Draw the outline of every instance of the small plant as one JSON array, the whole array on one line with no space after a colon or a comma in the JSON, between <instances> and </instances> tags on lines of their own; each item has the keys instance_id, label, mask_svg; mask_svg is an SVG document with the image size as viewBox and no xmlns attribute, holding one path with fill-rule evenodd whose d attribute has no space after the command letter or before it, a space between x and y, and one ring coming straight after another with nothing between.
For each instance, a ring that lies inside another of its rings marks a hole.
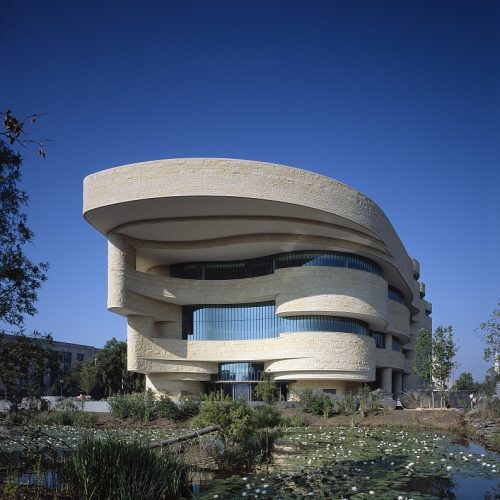
<instances>
[{"instance_id":1,"label":"small plant","mask_svg":"<svg viewBox=\"0 0 500 500\"><path fill-rule=\"evenodd\" d=\"M344 399L345 406L344 409L344 413L347 415L351 415L355 413L357 409L357 400L355 396L350 392L346 392Z\"/></svg>"},{"instance_id":2,"label":"small plant","mask_svg":"<svg viewBox=\"0 0 500 500\"><path fill-rule=\"evenodd\" d=\"M271 404L276 402L278 398L278 385L274 382L270 373L263 372L261 375L261 379L259 383L255 386L255 395L259 400L263 401L267 404Z\"/></svg>"},{"instance_id":3,"label":"small plant","mask_svg":"<svg viewBox=\"0 0 500 500\"><path fill-rule=\"evenodd\" d=\"M492 397L487 399L486 406L486 413L489 419L490 418L500 418L500 399L496 397Z\"/></svg>"},{"instance_id":4,"label":"small plant","mask_svg":"<svg viewBox=\"0 0 500 500\"><path fill-rule=\"evenodd\" d=\"M155 408L157 413L160 418L166 418L174 421L179 419L179 415L180 411L178 406L166 395L161 395L155 404Z\"/></svg>"},{"instance_id":5,"label":"small plant","mask_svg":"<svg viewBox=\"0 0 500 500\"><path fill-rule=\"evenodd\" d=\"M181 487L188 469L182 460L165 452L158 454L150 448L137 442L128 443L124 441L112 438L97 440L90 438L84 438L78 447L63 465L62 474L63 482L75 497L87 500L101 498L108 498L156 500L160 498L176 498L180 496Z\"/></svg>"},{"instance_id":6,"label":"small plant","mask_svg":"<svg viewBox=\"0 0 500 500\"><path fill-rule=\"evenodd\" d=\"M198 399L191 398L189 399L182 400L179 406L179 413L178 420L182 420L181 421L190 419L194 417L199 413L200 405L200 400Z\"/></svg>"},{"instance_id":7,"label":"small plant","mask_svg":"<svg viewBox=\"0 0 500 500\"><path fill-rule=\"evenodd\" d=\"M291 427L303 427L307 426L307 425L304 414L302 413L296 413L294 414L283 418L282 422L284 426Z\"/></svg>"},{"instance_id":8,"label":"small plant","mask_svg":"<svg viewBox=\"0 0 500 500\"><path fill-rule=\"evenodd\" d=\"M12 412L7 415L4 420L4 424L10 426L21 426L27 424L29 419L27 415L23 412Z\"/></svg>"}]
</instances>

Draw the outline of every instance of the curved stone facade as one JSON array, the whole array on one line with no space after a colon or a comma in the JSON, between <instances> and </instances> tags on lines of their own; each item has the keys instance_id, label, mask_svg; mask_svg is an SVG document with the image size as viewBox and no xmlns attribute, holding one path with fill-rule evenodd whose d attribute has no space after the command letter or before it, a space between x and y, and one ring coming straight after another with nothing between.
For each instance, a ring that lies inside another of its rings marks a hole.
<instances>
[{"instance_id":1,"label":"curved stone facade","mask_svg":"<svg viewBox=\"0 0 500 500\"><path fill-rule=\"evenodd\" d=\"M114 168L90 175L84 180L84 217L108 238L108 309L128 318L128 369L145 373L148 387L175 397L241 384L233 394L241 394L242 384L230 370L248 369L251 374L266 370L286 388L298 384L342 393L368 383L396 393L411 387L416 381L411 369L411 351L420 328L430 328L431 305L423 299L419 262L409 257L387 217L373 201L346 185L311 172L269 163L224 159L179 159L143 163ZM248 375L249 398L254 380Z\"/></svg>"}]
</instances>

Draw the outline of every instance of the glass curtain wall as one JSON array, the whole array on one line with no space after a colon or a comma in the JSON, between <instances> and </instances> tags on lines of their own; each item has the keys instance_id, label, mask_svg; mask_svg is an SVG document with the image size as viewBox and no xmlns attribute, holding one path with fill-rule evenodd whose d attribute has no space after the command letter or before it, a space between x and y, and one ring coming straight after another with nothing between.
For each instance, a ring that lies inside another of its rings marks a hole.
<instances>
[{"instance_id":1,"label":"glass curtain wall","mask_svg":"<svg viewBox=\"0 0 500 500\"><path fill-rule=\"evenodd\" d=\"M225 305L193 305L182 307L182 322L183 338L191 340L245 340L271 338L276 337L283 333L288 333L308 331L315 332L344 332L368 335L368 325L357 319L333 316L321 316L317 315L303 316L281 317L275 316L275 302L262 302L260 303Z\"/></svg>"},{"instance_id":2,"label":"glass curtain wall","mask_svg":"<svg viewBox=\"0 0 500 500\"><path fill-rule=\"evenodd\" d=\"M331 251L322 251L312 250L310 251L296 251L257 258L237 261L217 262L195 262L174 264L170 266L170 275L175 278L209 280L224 280L249 278L272 274L275 269L294 267L324 266L333 267L343 267L361 270L382 276L382 271L379 265L367 258L353 254Z\"/></svg>"},{"instance_id":3,"label":"glass curtain wall","mask_svg":"<svg viewBox=\"0 0 500 500\"><path fill-rule=\"evenodd\" d=\"M385 347L385 334L381 332L371 331L370 330L369 336L373 338L375 341L376 347L384 349Z\"/></svg>"},{"instance_id":4,"label":"glass curtain wall","mask_svg":"<svg viewBox=\"0 0 500 500\"><path fill-rule=\"evenodd\" d=\"M388 286L388 298L391 300L404 304L404 297L403 293L396 288L392 286Z\"/></svg>"}]
</instances>

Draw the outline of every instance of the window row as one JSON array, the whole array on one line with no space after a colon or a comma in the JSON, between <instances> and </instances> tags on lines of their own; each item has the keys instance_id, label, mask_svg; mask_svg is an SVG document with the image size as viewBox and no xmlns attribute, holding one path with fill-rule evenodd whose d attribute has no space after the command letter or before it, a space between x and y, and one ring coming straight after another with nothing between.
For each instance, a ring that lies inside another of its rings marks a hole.
<instances>
[{"instance_id":1,"label":"window row","mask_svg":"<svg viewBox=\"0 0 500 500\"><path fill-rule=\"evenodd\" d=\"M320 266L353 268L373 273L382 276L381 267L370 259L353 254L340 252L311 250L312 251L295 251L257 258L237 261L217 262L213 261L205 262L193 262L170 265L170 275L175 278L209 280L225 280L249 278L272 274L277 269L293 267L301 267Z\"/></svg>"},{"instance_id":2,"label":"window row","mask_svg":"<svg viewBox=\"0 0 500 500\"><path fill-rule=\"evenodd\" d=\"M183 339L196 340L246 340L278 337L282 333L307 332L342 332L368 335L369 331L367 323L353 318L331 316L309 315L285 317L276 317L275 302L263 302L258 303L226 305L188 305L182 307L182 329Z\"/></svg>"}]
</instances>

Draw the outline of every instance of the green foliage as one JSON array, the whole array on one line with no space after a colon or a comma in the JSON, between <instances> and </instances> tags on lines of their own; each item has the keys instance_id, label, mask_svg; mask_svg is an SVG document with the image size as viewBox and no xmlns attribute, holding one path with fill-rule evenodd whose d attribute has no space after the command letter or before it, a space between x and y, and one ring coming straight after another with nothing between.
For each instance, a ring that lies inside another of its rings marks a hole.
<instances>
[{"instance_id":1,"label":"green foliage","mask_svg":"<svg viewBox=\"0 0 500 500\"><path fill-rule=\"evenodd\" d=\"M132 418L139 420L149 421L158 418L167 418L174 421L183 421L193 417L198 413L199 405L199 401L192 399L182 401L179 406L166 395L161 395L158 399L149 388L145 393L135 394L128 394L118 395L108 398L109 403L112 415L121 419Z\"/></svg>"},{"instance_id":2,"label":"green foliage","mask_svg":"<svg viewBox=\"0 0 500 500\"><path fill-rule=\"evenodd\" d=\"M200 400L193 398L187 398L189 399L182 400L179 405L179 414L176 420L183 421L190 419L194 417L198 414L200 407Z\"/></svg>"},{"instance_id":3,"label":"green foliage","mask_svg":"<svg viewBox=\"0 0 500 500\"><path fill-rule=\"evenodd\" d=\"M426 389L432 389L432 333L425 329L420 329L414 351L413 368L415 372L426 384Z\"/></svg>"},{"instance_id":4,"label":"green foliage","mask_svg":"<svg viewBox=\"0 0 500 500\"><path fill-rule=\"evenodd\" d=\"M458 349L454 340L452 326L445 327L439 326L434 332L434 334L424 329L420 330L415 347L415 356L413 362L413 367L416 373L423 379L426 384L428 389L432 391L435 385L437 389L441 392L441 404L443 406L446 396L447 383L453 369L456 365L454 360Z\"/></svg>"},{"instance_id":5,"label":"green foliage","mask_svg":"<svg viewBox=\"0 0 500 500\"><path fill-rule=\"evenodd\" d=\"M137 373L127 371L127 346L126 342L119 341L115 338L111 338L94 358L87 360L81 367L78 376L79 385L84 392L97 399L118 394L135 392L143 390L144 386L144 375Z\"/></svg>"},{"instance_id":6,"label":"green foliage","mask_svg":"<svg viewBox=\"0 0 500 500\"><path fill-rule=\"evenodd\" d=\"M35 422L40 425L64 425L78 427L91 427L95 425L97 421L97 419L95 415L86 412L76 411L55 411L47 415L40 415L35 418Z\"/></svg>"},{"instance_id":7,"label":"green foliage","mask_svg":"<svg viewBox=\"0 0 500 500\"><path fill-rule=\"evenodd\" d=\"M495 362L500 361L500 300L487 321L480 324L478 332L481 338L486 345L484 352L484 359L487 361L491 361Z\"/></svg>"},{"instance_id":8,"label":"green foliage","mask_svg":"<svg viewBox=\"0 0 500 500\"><path fill-rule=\"evenodd\" d=\"M235 470L249 467L254 463L268 457L272 449L274 440L282 433L278 426L282 425L279 411L273 406L269 405L259 406L255 408L250 407L244 400L235 400L217 393L203 397L199 413L193 420L193 425L200 427L219 425L219 437L222 443L222 447L214 458L218 461L220 468L227 470Z\"/></svg>"},{"instance_id":9,"label":"green foliage","mask_svg":"<svg viewBox=\"0 0 500 500\"><path fill-rule=\"evenodd\" d=\"M454 360L457 350L453 336L453 330L451 326L445 327L440 326L434 331L432 356L433 358L433 369L432 374L436 384L437 388L441 393L441 405L443 406L446 395L447 384L452 371L456 364Z\"/></svg>"},{"instance_id":10,"label":"green foliage","mask_svg":"<svg viewBox=\"0 0 500 500\"><path fill-rule=\"evenodd\" d=\"M260 429L268 427L277 427L282 424L282 421L280 412L277 407L268 404L261 406L257 407L254 411L255 415L255 424L256 428Z\"/></svg>"},{"instance_id":11,"label":"green foliage","mask_svg":"<svg viewBox=\"0 0 500 500\"><path fill-rule=\"evenodd\" d=\"M453 387L453 390L458 391L462 391L479 392L480 384L474 381L473 376L471 372L464 372L460 374Z\"/></svg>"},{"instance_id":12,"label":"green foliage","mask_svg":"<svg viewBox=\"0 0 500 500\"><path fill-rule=\"evenodd\" d=\"M35 304L38 298L37 293L41 285L46 279L46 272L49 266L45 263L35 264L28 259L23 250L25 245L33 242L33 232L28 228L26 214L22 211L28 202L28 196L19 186L21 179L22 158L0 139L0 321L18 327L22 327L25 315L33 316L36 312Z\"/></svg>"},{"instance_id":13,"label":"green foliage","mask_svg":"<svg viewBox=\"0 0 500 500\"><path fill-rule=\"evenodd\" d=\"M268 404L271 404L277 401L278 397L278 385L274 382L270 373L263 372L261 375L261 379L259 383L255 386L255 394L258 400L263 401Z\"/></svg>"},{"instance_id":14,"label":"green foliage","mask_svg":"<svg viewBox=\"0 0 500 500\"><path fill-rule=\"evenodd\" d=\"M108 403L110 407L112 415L122 419L131 418L148 421L152 419L154 414L154 397L151 397L151 390L146 393L128 394L121 394L108 398Z\"/></svg>"},{"instance_id":15,"label":"green foliage","mask_svg":"<svg viewBox=\"0 0 500 500\"><path fill-rule=\"evenodd\" d=\"M304 410L305 412L324 416L324 418L328 418L334 414L336 406L336 401L330 396L326 394L314 394L310 393L312 394L308 394L304 401Z\"/></svg>"},{"instance_id":16,"label":"green foliage","mask_svg":"<svg viewBox=\"0 0 500 500\"><path fill-rule=\"evenodd\" d=\"M180 412L179 408L176 403L172 401L169 397L165 395L161 395L156 402L156 409L157 413L160 418L166 418L172 420L178 420L179 412Z\"/></svg>"},{"instance_id":17,"label":"green foliage","mask_svg":"<svg viewBox=\"0 0 500 500\"><path fill-rule=\"evenodd\" d=\"M23 412L13 412L6 415L3 421L4 424L10 426L19 426L26 425L29 421L29 415Z\"/></svg>"},{"instance_id":18,"label":"green foliage","mask_svg":"<svg viewBox=\"0 0 500 500\"><path fill-rule=\"evenodd\" d=\"M486 413L488 417L489 418L496 419L500 418L500 399L496 397L492 397L487 399L486 406Z\"/></svg>"},{"instance_id":19,"label":"green foliage","mask_svg":"<svg viewBox=\"0 0 500 500\"><path fill-rule=\"evenodd\" d=\"M18 397L29 396L39 396L43 388L43 377L51 366L58 362L57 356L49 349L52 342L52 336L35 332L29 336L20 333L15 335L0 335L0 383L3 387L5 399L14 394Z\"/></svg>"},{"instance_id":20,"label":"green foliage","mask_svg":"<svg viewBox=\"0 0 500 500\"><path fill-rule=\"evenodd\" d=\"M282 424L287 427L303 427L307 426L307 423L304 415L302 412L298 412L286 417L282 419Z\"/></svg>"},{"instance_id":21,"label":"green foliage","mask_svg":"<svg viewBox=\"0 0 500 500\"><path fill-rule=\"evenodd\" d=\"M345 405L344 414L348 415L352 415L356 412L357 408L357 400L355 396L350 392L349 391L345 393L344 400Z\"/></svg>"},{"instance_id":22,"label":"green foliage","mask_svg":"<svg viewBox=\"0 0 500 500\"><path fill-rule=\"evenodd\" d=\"M160 455L147 446L136 442L130 443L121 440L110 438L103 440L95 440L91 438L84 438L76 450L64 464L62 476L64 482L76 497L87 500L94 499L113 499L132 500L140 498L146 500L156 500L162 498L178 498L187 470L186 466L181 459L164 452Z\"/></svg>"}]
</instances>

